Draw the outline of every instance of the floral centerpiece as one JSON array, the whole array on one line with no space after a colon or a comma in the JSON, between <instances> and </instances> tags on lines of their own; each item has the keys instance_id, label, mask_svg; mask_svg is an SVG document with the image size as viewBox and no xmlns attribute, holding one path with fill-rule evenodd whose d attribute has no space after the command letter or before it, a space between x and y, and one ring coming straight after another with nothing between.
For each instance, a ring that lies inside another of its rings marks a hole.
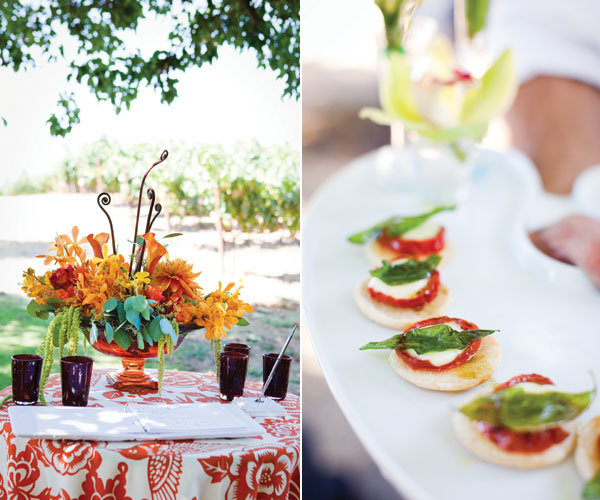
<instances>
[{"instance_id":1,"label":"floral centerpiece","mask_svg":"<svg viewBox=\"0 0 600 500\"><path fill-rule=\"evenodd\" d=\"M31 268L24 272L23 290L32 300L26 310L35 317L48 318L50 313L55 314L38 353L44 356L40 394L43 402L43 389L51 369L55 350L62 356L65 351L70 355L75 354L80 343L80 330L91 345L101 352L122 358L123 370L108 377L119 390L140 387L161 391L166 353L170 356L190 330L204 329L216 359L221 349L221 340L234 325L248 324L242 314L254 311L252 307L240 299L240 287L235 288L233 283L210 292L204 291L196 281L200 273L193 272L191 264L180 258L170 258L165 247L150 230L161 209L160 204L155 204L154 189L147 190L150 207L144 231L139 235L140 210L145 179L153 168L168 157L165 150L159 159L146 173L141 182L134 239L129 259L118 253L111 219L104 207L110 204L111 198L106 192L98 195L98 204L108 218L111 233L88 234L82 238L76 226L69 234L57 235L47 255L38 255L50 269L40 276ZM145 358L158 357L158 380L154 380L143 368ZM163 238L180 236L173 233Z\"/></svg>"}]
</instances>

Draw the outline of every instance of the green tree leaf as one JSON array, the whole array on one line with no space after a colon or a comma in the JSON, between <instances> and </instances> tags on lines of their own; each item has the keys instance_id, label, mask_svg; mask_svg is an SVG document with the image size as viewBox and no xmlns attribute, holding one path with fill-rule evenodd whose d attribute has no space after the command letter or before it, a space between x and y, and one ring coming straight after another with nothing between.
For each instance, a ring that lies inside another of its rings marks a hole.
<instances>
[{"instance_id":1,"label":"green tree leaf","mask_svg":"<svg viewBox=\"0 0 600 500\"><path fill-rule=\"evenodd\" d=\"M182 71L213 63L218 57L220 46L229 46L241 51L248 51L255 56L258 67L270 69L283 84L285 96L298 98L300 78L300 0L265 0L258 2L231 0L177 4L169 1L141 0L106 3L100 2L72 2L68 0L50 0L34 3L23 0L2 3L0 14L3 20L0 41L3 56L0 64L17 71L22 67L33 67L51 60L66 60L69 65L65 89L85 84L99 102L109 102L117 114L132 105L142 88L149 86L157 93L163 103L171 104L177 97L178 77ZM80 111L72 92L67 89L58 99L59 111L48 119L51 135L65 136L80 120ZM152 18L167 28L168 38L149 50L141 52L135 43L130 43L143 19ZM64 48L76 46L77 58ZM64 30L71 37L65 41L60 35Z\"/></svg>"}]
</instances>

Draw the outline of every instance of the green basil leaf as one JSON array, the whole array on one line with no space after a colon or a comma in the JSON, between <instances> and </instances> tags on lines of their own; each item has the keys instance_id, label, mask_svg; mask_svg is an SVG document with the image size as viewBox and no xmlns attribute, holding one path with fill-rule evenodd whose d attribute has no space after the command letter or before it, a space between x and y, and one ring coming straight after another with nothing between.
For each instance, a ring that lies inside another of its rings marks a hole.
<instances>
[{"instance_id":1,"label":"green basil leaf","mask_svg":"<svg viewBox=\"0 0 600 500\"><path fill-rule=\"evenodd\" d=\"M437 207L430 211L424 214L416 216L402 218L394 222L388 227L386 228L388 233L391 237L397 237L421 225L431 217L436 214L446 210L454 210L456 206L443 206Z\"/></svg>"},{"instance_id":2,"label":"green basil leaf","mask_svg":"<svg viewBox=\"0 0 600 500\"><path fill-rule=\"evenodd\" d=\"M600 500L600 471L598 471L593 478L588 481L585 486L582 493L582 498L586 500Z\"/></svg>"},{"instance_id":3,"label":"green basil leaf","mask_svg":"<svg viewBox=\"0 0 600 500\"><path fill-rule=\"evenodd\" d=\"M112 297L105 301L103 308L104 312L110 312L114 310L118 305L118 301L113 297Z\"/></svg>"},{"instance_id":4,"label":"green basil leaf","mask_svg":"<svg viewBox=\"0 0 600 500\"><path fill-rule=\"evenodd\" d=\"M113 341L114 335L114 331L112 326L110 323L106 323L105 326L105 336L108 343L110 343Z\"/></svg>"},{"instance_id":5,"label":"green basil leaf","mask_svg":"<svg viewBox=\"0 0 600 500\"><path fill-rule=\"evenodd\" d=\"M399 349L403 350L414 349L417 354L424 354L430 352L438 352L453 349L465 349L473 341L492 334L498 330L473 330L457 331L448 325L440 324L417 329L413 329L379 342L371 342L361 347L360 350L373 349Z\"/></svg>"},{"instance_id":6,"label":"green basil leaf","mask_svg":"<svg viewBox=\"0 0 600 500\"><path fill-rule=\"evenodd\" d=\"M130 335L124 330L119 329L114 331L114 342L120 347L125 350L126 350L130 347L132 340Z\"/></svg>"},{"instance_id":7,"label":"green basil leaf","mask_svg":"<svg viewBox=\"0 0 600 500\"><path fill-rule=\"evenodd\" d=\"M435 208L428 212L420 215L409 217L394 216L363 231L351 235L348 239L351 243L359 244L363 244L375 238L385 229L391 237L397 237L419 226L431 217L442 211L455 209L455 206L441 206Z\"/></svg>"},{"instance_id":8,"label":"green basil leaf","mask_svg":"<svg viewBox=\"0 0 600 500\"><path fill-rule=\"evenodd\" d=\"M542 393L528 393L521 387L513 386L476 399L461 408L460 411L468 417L474 420L487 422L493 425L512 429L520 432L540 430L553 424L571 420L575 418L588 408L595 394L595 390L579 393L568 393L550 390Z\"/></svg>"},{"instance_id":9,"label":"green basil leaf","mask_svg":"<svg viewBox=\"0 0 600 500\"><path fill-rule=\"evenodd\" d=\"M393 265L386 261L382 261L382 266L376 269L370 271L370 274L388 285L393 286L414 282L423 279L428 278L439 264L441 260L440 255L431 255L424 261L411 260Z\"/></svg>"},{"instance_id":10,"label":"green basil leaf","mask_svg":"<svg viewBox=\"0 0 600 500\"><path fill-rule=\"evenodd\" d=\"M361 232L351 235L348 239L349 242L357 244L362 244L366 243L371 240L376 238L383 230L395 221L399 219L398 217L392 217Z\"/></svg>"}]
</instances>

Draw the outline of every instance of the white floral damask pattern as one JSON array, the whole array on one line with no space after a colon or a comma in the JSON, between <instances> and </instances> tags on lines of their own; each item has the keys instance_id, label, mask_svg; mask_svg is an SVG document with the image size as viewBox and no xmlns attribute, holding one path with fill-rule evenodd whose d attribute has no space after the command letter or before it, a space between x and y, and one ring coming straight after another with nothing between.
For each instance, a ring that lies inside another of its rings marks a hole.
<instances>
[{"instance_id":1,"label":"white floral damask pattern","mask_svg":"<svg viewBox=\"0 0 600 500\"><path fill-rule=\"evenodd\" d=\"M0 500L173 500L177 499L202 500L272 500L299 499L300 404L298 396L289 395L282 403L288 412L289 417L258 419L268 433L258 438L184 441L136 442L82 442L41 440L17 438L13 435L6 407L0 409ZM108 385L105 376L106 370L96 370L89 400L89 406L113 406L133 402L146 404L159 403L185 403L217 401L217 388L214 375L171 371L165 373L163 397L144 391L134 394L117 391ZM48 381L46 392L49 404L60 404L60 379L54 374ZM260 384L246 383L245 395L252 396L260 392Z\"/></svg>"}]
</instances>

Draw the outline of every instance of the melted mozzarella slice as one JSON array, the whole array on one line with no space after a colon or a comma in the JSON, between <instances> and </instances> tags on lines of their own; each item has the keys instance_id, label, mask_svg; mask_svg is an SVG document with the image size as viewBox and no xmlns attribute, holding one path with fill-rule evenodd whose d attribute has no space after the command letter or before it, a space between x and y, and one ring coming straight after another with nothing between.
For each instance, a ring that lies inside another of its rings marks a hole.
<instances>
[{"instance_id":1,"label":"melted mozzarella slice","mask_svg":"<svg viewBox=\"0 0 600 500\"><path fill-rule=\"evenodd\" d=\"M405 240L427 240L435 237L439 233L441 226L432 221L427 221L422 224L400 236Z\"/></svg>"},{"instance_id":2,"label":"melted mozzarella slice","mask_svg":"<svg viewBox=\"0 0 600 500\"><path fill-rule=\"evenodd\" d=\"M372 277L369 281L367 286L375 291L386 295L395 299L408 299L414 297L422 289L426 286L429 278L426 278L409 283L398 285L388 285L378 278ZM390 262L391 265L397 265L407 261L407 258L400 258Z\"/></svg>"},{"instance_id":3,"label":"melted mozzarella slice","mask_svg":"<svg viewBox=\"0 0 600 500\"><path fill-rule=\"evenodd\" d=\"M425 353L420 355L416 353L414 349L407 349L405 352L412 357L421 360L425 361L429 361L433 366L441 366L452 362L459 355L464 351L457 349L451 349L443 351Z\"/></svg>"},{"instance_id":4,"label":"melted mozzarella slice","mask_svg":"<svg viewBox=\"0 0 600 500\"><path fill-rule=\"evenodd\" d=\"M424 361L429 361L434 366L441 366L450 363L464 351L459 349L450 349L443 351L438 351L421 354L417 354L414 349L407 349L405 352L412 357ZM457 322L446 322L445 324L457 331L464 331Z\"/></svg>"},{"instance_id":5,"label":"melted mozzarella slice","mask_svg":"<svg viewBox=\"0 0 600 500\"><path fill-rule=\"evenodd\" d=\"M388 285L376 277L372 277L368 283L368 287L375 291L397 299L408 299L415 296L422 289L427 285L428 280L427 278L413 282L394 286Z\"/></svg>"},{"instance_id":6,"label":"melted mozzarella slice","mask_svg":"<svg viewBox=\"0 0 600 500\"><path fill-rule=\"evenodd\" d=\"M536 393L553 392L560 392L556 386L549 384L538 384L530 382L523 382L518 384L513 387L519 387L523 389L526 393L530 393L532 394Z\"/></svg>"}]
</instances>

